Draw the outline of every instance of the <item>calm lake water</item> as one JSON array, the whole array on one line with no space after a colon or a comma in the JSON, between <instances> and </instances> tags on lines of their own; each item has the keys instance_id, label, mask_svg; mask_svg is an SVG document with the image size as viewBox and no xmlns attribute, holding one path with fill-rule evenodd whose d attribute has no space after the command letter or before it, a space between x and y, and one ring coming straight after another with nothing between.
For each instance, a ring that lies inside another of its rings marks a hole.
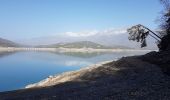
<instances>
[{"instance_id":1,"label":"calm lake water","mask_svg":"<svg viewBox=\"0 0 170 100\"><path fill-rule=\"evenodd\" d=\"M83 67L103 61L111 60L115 60L123 56L138 55L147 53L143 51L144 52L125 52L105 53L71 53L43 52L0 52L0 92L5 91L13 90L23 88L27 85L33 83L38 82L51 75L59 74L64 72L69 71L77 70Z\"/></svg>"}]
</instances>

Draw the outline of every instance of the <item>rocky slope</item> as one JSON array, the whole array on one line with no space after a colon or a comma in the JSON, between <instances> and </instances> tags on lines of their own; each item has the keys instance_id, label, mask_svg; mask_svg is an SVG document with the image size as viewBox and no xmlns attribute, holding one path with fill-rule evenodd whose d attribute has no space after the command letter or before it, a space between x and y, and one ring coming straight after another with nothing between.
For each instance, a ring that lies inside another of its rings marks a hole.
<instances>
[{"instance_id":1,"label":"rocky slope","mask_svg":"<svg viewBox=\"0 0 170 100\"><path fill-rule=\"evenodd\" d=\"M113 61L102 64L95 65L92 67L85 68L78 71L70 72L57 76L52 76L41 82L37 84L31 85L27 87L29 89L25 89L0 93L1 100L132 100L130 99L137 100L170 100L170 78L162 69L165 64L166 67L167 62L163 62L159 62L159 59L154 58L157 53L153 52L142 56L124 57L117 61ZM169 53L164 54L160 53L165 56L161 59L168 59ZM156 61L151 62L150 57ZM160 63L164 64L159 66Z\"/></svg>"}]
</instances>

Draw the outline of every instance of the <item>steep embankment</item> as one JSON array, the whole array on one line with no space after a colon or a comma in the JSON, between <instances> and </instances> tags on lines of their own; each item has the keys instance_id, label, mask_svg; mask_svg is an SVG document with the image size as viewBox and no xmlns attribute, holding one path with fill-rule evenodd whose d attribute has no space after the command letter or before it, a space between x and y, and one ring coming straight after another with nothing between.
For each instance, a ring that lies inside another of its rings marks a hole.
<instances>
[{"instance_id":1,"label":"steep embankment","mask_svg":"<svg viewBox=\"0 0 170 100\"><path fill-rule=\"evenodd\" d=\"M169 94L170 96L170 77L162 72L160 66L151 63L143 60L144 56L135 56L137 57L126 57L119 59L121 60L109 62L104 64L94 65L94 67L85 68L78 71L70 72L57 76L50 77L45 81L43 81L38 84L30 86L33 88L14 91L8 92L0 93L1 100L40 100L44 99L51 100L101 100L111 100L116 99L120 100L137 99L144 99L153 100L157 99L166 100L170 99ZM145 56L152 55L152 53ZM155 53L157 52L152 52Z\"/></svg>"}]
</instances>

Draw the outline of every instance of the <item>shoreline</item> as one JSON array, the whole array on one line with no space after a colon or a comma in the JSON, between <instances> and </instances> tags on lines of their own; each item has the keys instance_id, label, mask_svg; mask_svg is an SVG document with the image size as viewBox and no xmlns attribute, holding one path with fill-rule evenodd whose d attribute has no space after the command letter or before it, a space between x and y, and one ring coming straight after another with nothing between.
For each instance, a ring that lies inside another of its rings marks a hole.
<instances>
[{"instance_id":1,"label":"shoreline","mask_svg":"<svg viewBox=\"0 0 170 100\"><path fill-rule=\"evenodd\" d=\"M147 50L137 49L100 49L86 48L37 48L29 47L31 48L19 47L0 47L0 52L10 51L8 52L17 51L40 51L55 52L62 52L60 53L64 52L62 53L67 52L90 52L88 53L95 52L122 52L126 51L131 52L137 51L140 52L144 51L144 52L148 51L148 52L152 51L156 51L158 50L153 50L145 49Z\"/></svg>"},{"instance_id":2,"label":"shoreline","mask_svg":"<svg viewBox=\"0 0 170 100\"><path fill-rule=\"evenodd\" d=\"M166 63L160 63L164 65L162 66L167 66L169 63L169 57L166 52L162 52L159 54L156 52L151 52L144 55L139 56L135 56L123 57L120 59L115 61L111 61L99 63L95 67L95 64L85 68L76 71L68 72L61 74L53 76L49 76L46 80L40 81L39 84L35 84L29 87L17 90L4 92L0 92L0 98L3 100L26 100L24 99L31 100L39 100L43 99L58 100L73 100L77 99L84 100L100 100L100 99L104 100L123 99L121 100L141 99L141 98L154 100L159 99L165 98L163 99L169 100L170 90L169 86L170 82L170 76L163 72L162 68L159 64L161 59L157 59L158 57L162 58L162 61L166 60ZM165 55L167 55L165 59Z\"/></svg>"},{"instance_id":3,"label":"shoreline","mask_svg":"<svg viewBox=\"0 0 170 100\"><path fill-rule=\"evenodd\" d=\"M55 75L51 75L44 79L38 82L31 84L26 85L25 88L26 89L40 87L52 86L55 85L60 84L62 83L71 81L75 79L79 76L80 76L80 73L88 70L89 71L90 71L104 65L105 64L111 63L112 62L117 60L109 60L111 61L107 61L99 62L100 63L90 65L86 67L82 68L78 70L71 71L65 72ZM53 83L49 83L51 84L48 83L51 82ZM55 81L53 82L51 81Z\"/></svg>"}]
</instances>

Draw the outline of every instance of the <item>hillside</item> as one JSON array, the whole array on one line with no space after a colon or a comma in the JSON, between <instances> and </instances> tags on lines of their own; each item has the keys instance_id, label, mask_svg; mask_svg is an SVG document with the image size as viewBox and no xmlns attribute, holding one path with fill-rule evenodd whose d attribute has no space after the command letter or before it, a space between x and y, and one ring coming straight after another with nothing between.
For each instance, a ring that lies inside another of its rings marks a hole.
<instances>
[{"instance_id":1,"label":"hillside","mask_svg":"<svg viewBox=\"0 0 170 100\"><path fill-rule=\"evenodd\" d=\"M130 47L120 46L110 47L112 46L107 46L97 43L89 41L80 41L76 42L66 43L61 43L49 45L40 45L36 47L42 47L57 48L61 48L59 47L68 48L87 48L102 49L130 49Z\"/></svg>"},{"instance_id":2,"label":"hillside","mask_svg":"<svg viewBox=\"0 0 170 100\"><path fill-rule=\"evenodd\" d=\"M20 46L18 44L6 39L0 38L0 47L15 47Z\"/></svg>"}]
</instances>

